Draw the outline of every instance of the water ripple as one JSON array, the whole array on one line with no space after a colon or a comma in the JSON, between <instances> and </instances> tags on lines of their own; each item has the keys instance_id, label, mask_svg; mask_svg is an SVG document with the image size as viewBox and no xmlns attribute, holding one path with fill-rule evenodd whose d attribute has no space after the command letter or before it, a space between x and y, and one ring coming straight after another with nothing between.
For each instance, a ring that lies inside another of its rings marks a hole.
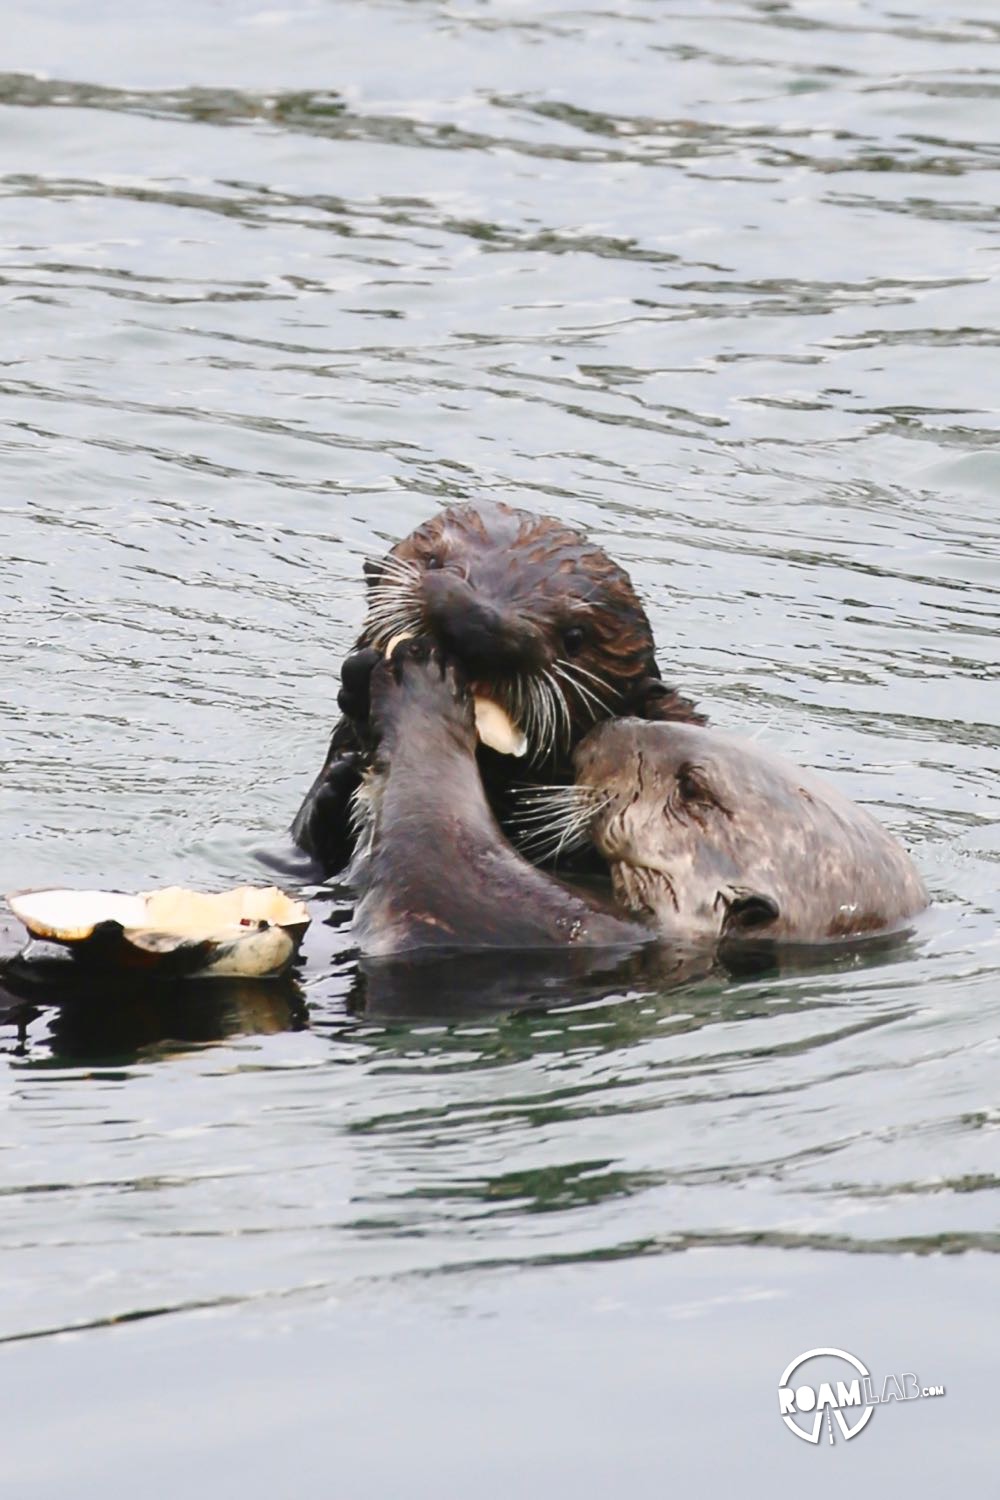
<instances>
[{"instance_id":1,"label":"water ripple","mask_svg":"<svg viewBox=\"0 0 1000 1500\"><path fill-rule=\"evenodd\" d=\"M996 1108L1000 517L995 382L999 25L980 8L711 4L356 4L254 15L235 3L154 11L139 31L118 0L79 16L62 3L24 17L0 80L6 141L0 269L0 527L3 531L4 889L64 882L224 884L263 871L326 747L342 656L362 618L361 560L452 498L505 498L583 525L629 567L649 606L665 673L699 697L716 720L823 770L909 841L936 894L937 919L897 953L740 982L717 975L672 990L645 983L552 1012L389 1025L364 1011L340 899L315 939L303 985L255 996L52 1009L0 992L2 1340L36 1340L229 1307L241 1318L302 1302L514 1268L588 1265L611 1286L616 1264L703 1250L931 1257L997 1250Z\"/></svg>"}]
</instances>

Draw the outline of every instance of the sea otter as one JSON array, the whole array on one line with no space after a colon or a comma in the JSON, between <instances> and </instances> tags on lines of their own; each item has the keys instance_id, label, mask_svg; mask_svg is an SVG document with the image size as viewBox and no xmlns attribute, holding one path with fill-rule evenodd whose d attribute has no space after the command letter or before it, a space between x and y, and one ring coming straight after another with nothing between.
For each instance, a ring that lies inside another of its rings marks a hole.
<instances>
[{"instance_id":1,"label":"sea otter","mask_svg":"<svg viewBox=\"0 0 1000 1500\"><path fill-rule=\"evenodd\" d=\"M481 722L490 703L502 710L514 735L501 752L481 743L478 761L490 804L503 824L509 819L513 783L563 783L572 779L571 751L595 722L628 714L648 719L703 722L692 703L661 681L649 621L626 572L579 532L556 520L497 502L449 506L394 546L384 558L366 563L369 611L354 654L345 661L339 703L345 715L335 727L326 760L292 826L293 839L331 874L345 867L353 847L348 807L371 755L366 695L372 666L399 637L424 634L458 666L479 700ZM500 743L480 722L484 738Z\"/></svg>"},{"instance_id":2,"label":"sea otter","mask_svg":"<svg viewBox=\"0 0 1000 1500\"><path fill-rule=\"evenodd\" d=\"M441 949L632 949L652 943L709 947L742 941L813 944L882 932L899 926L927 905L928 893L904 850L872 817L817 777L759 748L690 724L608 721L591 730L575 751L576 787L557 791L554 818L572 838L591 840L610 867L617 911L534 867L508 844L488 804L476 761L474 694L453 662L447 665L426 639L400 643L374 670L371 683L371 728L378 748L358 802L364 827L350 875L360 895L353 928L363 955L380 959Z\"/></svg>"},{"instance_id":3,"label":"sea otter","mask_svg":"<svg viewBox=\"0 0 1000 1500\"><path fill-rule=\"evenodd\" d=\"M563 795L558 817L569 818L570 838L589 838L610 867L614 891L623 910L652 923L663 938L688 942L750 936L776 942L819 943L886 931L902 924L928 905L929 895L907 852L881 824L820 777L759 746L696 725L644 723L633 719L597 726L574 753L576 807Z\"/></svg>"}]
</instances>

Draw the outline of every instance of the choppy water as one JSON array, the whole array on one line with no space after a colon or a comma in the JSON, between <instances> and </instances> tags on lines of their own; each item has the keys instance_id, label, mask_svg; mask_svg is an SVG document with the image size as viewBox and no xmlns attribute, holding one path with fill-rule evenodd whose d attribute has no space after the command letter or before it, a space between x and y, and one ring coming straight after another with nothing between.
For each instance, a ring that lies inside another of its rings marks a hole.
<instances>
[{"instance_id":1,"label":"choppy water","mask_svg":"<svg viewBox=\"0 0 1000 1500\"><path fill-rule=\"evenodd\" d=\"M982 0L541 2L341 0L294 9L46 0L9 19L0 85L2 754L0 889L52 883L222 883L255 873L253 850L281 835L324 752L339 660L360 622L359 561L452 497L502 497L583 524L629 567L648 603L665 669L726 724L830 773L910 843L939 903L930 931L885 963L610 999L551 1015L381 1028L352 1013L350 965L317 965L305 1000L84 1017L43 1010L26 1030L0 1029L4 1475L14 1495L238 1493L493 1494L654 1494L737 1477L745 1494L844 1494L843 1455L813 1453L782 1430L774 1388L793 1355L823 1344L948 1385L944 1403L880 1413L851 1453L854 1482L937 1494L961 1452L966 1483L994 1484L989 1388L999 1222L1000 428L997 419L1000 23Z\"/></svg>"}]
</instances>

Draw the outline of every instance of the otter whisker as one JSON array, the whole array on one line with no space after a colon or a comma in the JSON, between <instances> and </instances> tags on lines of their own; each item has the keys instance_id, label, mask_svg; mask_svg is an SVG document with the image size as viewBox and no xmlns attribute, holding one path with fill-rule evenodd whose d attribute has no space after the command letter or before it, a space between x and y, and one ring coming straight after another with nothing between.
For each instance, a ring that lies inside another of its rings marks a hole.
<instances>
[{"instance_id":1,"label":"otter whisker","mask_svg":"<svg viewBox=\"0 0 1000 1500\"><path fill-rule=\"evenodd\" d=\"M368 590L368 602L370 608L375 608L389 604L405 601L412 603L416 602L416 591L408 585L393 582L385 584L379 583Z\"/></svg>"},{"instance_id":2,"label":"otter whisker","mask_svg":"<svg viewBox=\"0 0 1000 1500\"><path fill-rule=\"evenodd\" d=\"M561 808L566 811L574 811L586 804L586 799L581 796L538 796L538 798L529 798L528 792L522 793L525 806L522 811L525 816L543 811L551 811Z\"/></svg>"},{"instance_id":3,"label":"otter whisker","mask_svg":"<svg viewBox=\"0 0 1000 1500\"><path fill-rule=\"evenodd\" d=\"M555 862L561 854L584 846L589 841L591 829L597 812L602 804L598 803L561 819L555 818L547 825L530 831L518 841L518 847L524 852L530 850L534 857Z\"/></svg>"},{"instance_id":4,"label":"otter whisker","mask_svg":"<svg viewBox=\"0 0 1000 1500\"><path fill-rule=\"evenodd\" d=\"M365 632L371 644L383 652L394 636L405 634L419 634L421 627L421 621L418 615L400 610L394 613L388 613L367 618L365 625Z\"/></svg>"},{"instance_id":5,"label":"otter whisker","mask_svg":"<svg viewBox=\"0 0 1000 1500\"><path fill-rule=\"evenodd\" d=\"M558 833L569 826L588 826L594 819L594 807L560 807L539 811L536 817L520 817L511 823L511 827L516 831L517 837L532 840L554 832Z\"/></svg>"},{"instance_id":6,"label":"otter whisker","mask_svg":"<svg viewBox=\"0 0 1000 1500\"><path fill-rule=\"evenodd\" d=\"M375 619L381 618L404 611L411 614L415 613L417 609L417 601L404 595L394 594L385 598L374 599L369 606L368 618Z\"/></svg>"},{"instance_id":7,"label":"otter whisker","mask_svg":"<svg viewBox=\"0 0 1000 1500\"><path fill-rule=\"evenodd\" d=\"M576 788L566 788L565 795L553 789L552 793L547 790L535 792L531 789L527 789L518 795L529 810L533 810L538 807L547 808L558 806L565 806L573 809L585 805L589 799L575 795Z\"/></svg>"},{"instance_id":8,"label":"otter whisker","mask_svg":"<svg viewBox=\"0 0 1000 1500\"><path fill-rule=\"evenodd\" d=\"M537 677L520 673L511 684L509 705L513 715L523 730L532 749L531 762L536 763L547 754L551 744L553 717L553 712L544 684Z\"/></svg>"},{"instance_id":9,"label":"otter whisker","mask_svg":"<svg viewBox=\"0 0 1000 1500\"><path fill-rule=\"evenodd\" d=\"M594 787L573 783L556 783L552 784L525 784L515 789L518 801L531 801L552 802L565 800L578 804L592 801L601 794Z\"/></svg>"},{"instance_id":10,"label":"otter whisker","mask_svg":"<svg viewBox=\"0 0 1000 1500\"><path fill-rule=\"evenodd\" d=\"M752 742L757 741L770 731L778 717L778 713L774 713L755 731L747 737Z\"/></svg>"},{"instance_id":11,"label":"otter whisker","mask_svg":"<svg viewBox=\"0 0 1000 1500\"><path fill-rule=\"evenodd\" d=\"M612 705L581 676L577 676L576 663L568 663L568 661L555 661L552 672L558 672L564 682L574 688L582 701L598 718L598 711L607 715L613 714ZM601 678L595 678L599 683Z\"/></svg>"},{"instance_id":12,"label":"otter whisker","mask_svg":"<svg viewBox=\"0 0 1000 1500\"><path fill-rule=\"evenodd\" d=\"M516 846L519 852L525 857L534 860L552 861L564 852L568 854L586 846L590 840L590 830L591 824L566 826L553 830L540 830L530 836L521 839Z\"/></svg>"},{"instance_id":13,"label":"otter whisker","mask_svg":"<svg viewBox=\"0 0 1000 1500\"><path fill-rule=\"evenodd\" d=\"M603 717L612 716L612 709L595 691L584 682L575 677L564 660L553 663L552 669L564 682L575 690L583 706L589 709L592 717L595 721Z\"/></svg>"},{"instance_id":14,"label":"otter whisker","mask_svg":"<svg viewBox=\"0 0 1000 1500\"><path fill-rule=\"evenodd\" d=\"M590 830L593 824L593 816L589 815L585 820L579 820L574 823L568 823L554 850L543 856L557 862L561 854L570 852L589 843Z\"/></svg>"},{"instance_id":15,"label":"otter whisker","mask_svg":"<svg viewBox=\"0 0 1000 1500\"><path fill-rule=\"evenodd\" d=\"M388 554L379 558L369 558L365 560L365 569L373 580L372 588L383 584L387 579L414 584L419 581L421 571L418 565L412 561Z\"/></svg>"},{"instance_id":16,"label":"otter whisker","mask_svg":"<svg viewBox=\"0 0 1000 1500\"><path fill-rule=\"evenodd\" d=\"M378 569L369 585L365 629L371 640L381 649L394 635L406 632L414 633L420 626L421 613L417 587L421 573L414 564L398 558L386 557L374 564Z\"/></svg>"},{"instance_id":17,"label":"otter whisker","mask_svg":"<svg viewBox=\"0 0 1000 1500\"><path fill-rule=\"evenodd\" d=\"M372 643L379 649L383 649L393 636L405 633L418 633L421 627L421 615L419 601L415 593L412 579L385 582L381 580L372 585L369 590L365 631Z\"/></svg>"},{"instance_id":18,"label":"otter whisker","mask_svg":"<svg viewBox=\"0 0 1000 1500\"><path fill-rule=\"evenodd\" d=\"M570 818L575 819L578 815L582 815L584 810L577 807L564 806L557 808L539 808L531 812L526 811L511 820L511 826L527 830L540 827L549 828L557 821L561 824ZM587 815L590 816L590 809L586 809Z\"/></svg>"},{"instance_id":19,"label":"otter whisker","mask_svg":"<svg viewBox=\"0 0 1000 1500\"><path fill-rule=\"evenodd\" d=\"M522 852L546 861L557 859L561 854L583 846L588 842L594 819L611 798L592 787L569 785L547 786L524 788L518 792L518 802L525 804L517 808L509 821L515 843Z\"/></svg>"},{"instance_id":20,"label":"otter whisker","mask_svg":"<svg viewBox=\"0 0 1000 1500\"><path fill-rule=\"evenodd\" d=\"M518 809L512 820L519 823L540 820L544 818L563 817L590 810L589 804L585 804L578 800L559 801L554 799L528 804L524 809Z\"/></svg>"},{"instance_id":21,"label":"otter whisker","mask_svg":"<svg viewBox=\"0 0 1000 1500\"><path fill-rule=\"evenodd\" d=\"M402 578L389 577L370 584L368 589L369 597L376 598L380 596L412 594L415 590L417 580Z\"/></svg>"},{"instance_id":22,"label":"otter whisker","mask_svg":"<svg viewBox=\"0 0 1000 1500\"><path fill-rule=\"evenodd\" d=\"M547 668L543 673L557 716L561 721L564 739L565 752L568 754L572 744L572 718L565 692L560 684ZM555 746L556 733L553 735L553 746Z\"/></svg>"},{"instance_id":23,"label":"otter whisker","mask_svg":"<svg viewBox=\"0 0 1000 1500\"><path fill-rule=\"evenodd\" d=\"M414 605L418 602L415 590L407 585L392 583L390 584L379 584L370 589L368 595L368 609L376 609L405 602Z\"/></svg>"},{"instance_id":24,"label":"otter whisker","mask_svg":"<svg viewBox=\"0 0 1000 1500\"><path fill-rule=\"evenodd\" d=\"M530 679L519 673L510 683L507 706L512 716L524 732L530 744L537 738L539 731L537 721L537 709Z\"/></svg>"},{"instance_id":25,"label":"otter whisker","mask_svg":"<svg viewBox=\"0 0 1000 1500\"><path fill-rule=\"evenodd\" d=\"M557 708L549 681L543 674L529 679L533 705L535 709L538 725L538 742L532 759L535 765L549 756L554 746L557 727Z\"/></svg>"},{"instance_id":26,"label":"otter whisker","mask_svg":"<svg viewBox=\"0 0 1000 1500\"><path fill-rule=\"evenodd\" d=\"M588 679L603 692L615 697L620 697L621 693L603 678L585 666L579 661L575 659L571 662L562 661L563 665L568 666L573 674Z\"/></svg>"},{"instance_id":27,"label":"otter whisker","mask_svg":"<svg viewBox=\"0 0 1000 1500\"><path fill-rule=\"evenodd\" d=\"M551 752L556 725L556 713L548 683L542 676L532 680L532 684L537 700L542 710L542 720L539 746L535 761L543 759Z\"/></svg>"},{"instance_id":28,"label":"otter whisker","mask_svg":"<svg viewBox=\"0 0 1000 1500\"><path fill-rule=\"evenodd\" d=\"M612 710L609 704L591 689L581 682L573 680L573 685L587 706L589 706L595 719L605 716L612 716Z\"/></svg>"},{"instance_id":29,"label":"otter whisker","mask_svg":"<svg viewBox=\"0 0 1000 1500\"><path fill-rule=\"evenodd\" d=\"M518 677L519 690L523 695L524 713L523 728L533 748L531 763L538 764L550 756L557 748L562 734L568 749L572 742L572 720L563 687L546 668L534 675Z\"/></svg>"}]
</instances>

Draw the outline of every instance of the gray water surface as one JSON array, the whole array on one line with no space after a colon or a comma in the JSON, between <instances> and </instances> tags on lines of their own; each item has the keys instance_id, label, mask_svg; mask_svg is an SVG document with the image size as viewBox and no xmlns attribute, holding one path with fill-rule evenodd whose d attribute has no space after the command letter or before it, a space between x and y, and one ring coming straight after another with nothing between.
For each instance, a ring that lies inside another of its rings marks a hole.
<instances>
[{"instance_id":1,"label":"gray water surface","mask_svg":"<svg viewBox=\"0 0 1000 1500\"><path fill-rule=\"evenodd\" d=\"M329 1494L662 1496L736 1480L747 1496L846 1490L935 1494L955 1476L989 1493L1000 1204L1000 433L997 373L1000 218L1000 27L994 5L969 1L598 0L339 0L293 6L44 1L7 12L0 92L0 495L3 683L0 890L51 884L221 884L268 877L255 851L277 845L325 751L340 662L362 619L361 560L453 498L502 498L582 525L629 568L649 608L665 672L726 726L827 773L907 842L935 894L933 919L898 952L775 977L623 992L544 1015L476 1016L464 1024L377 1025L355 1010L346 936L333 934L307 967L305 993L93 1015L42 1008L24 1028L0 1027L0 1320L5 1479L17 1497ZM840 1454L796 1444L779 1422L775 1387L794 1355L822 1344L947 1385L946 1400L882 1413Z\"/></svg>"}]
</instances>

